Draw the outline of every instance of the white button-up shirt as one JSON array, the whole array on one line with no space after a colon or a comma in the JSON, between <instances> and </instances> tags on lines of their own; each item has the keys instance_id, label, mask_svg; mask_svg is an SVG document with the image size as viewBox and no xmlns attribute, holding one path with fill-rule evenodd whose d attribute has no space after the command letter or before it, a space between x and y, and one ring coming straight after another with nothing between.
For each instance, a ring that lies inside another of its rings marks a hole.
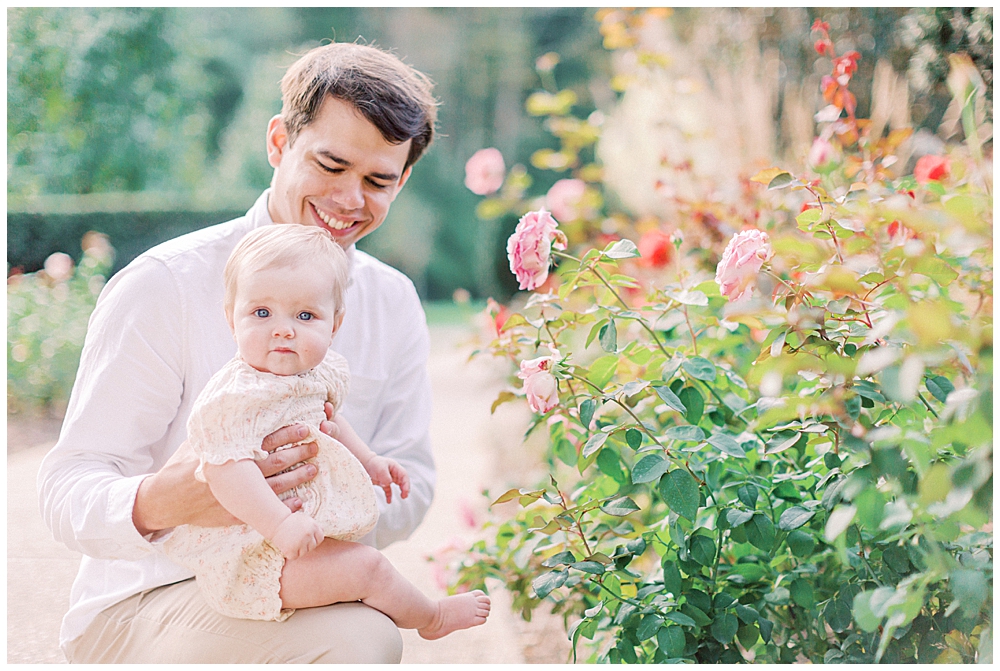
<instances>
[{"instance_id":1,"label":"white button-up shirt","mask_svg":"<svg viewBox=\"0 0 1000 671\"><path fill-rule=\"evenodd\" d=\"M61 646L79 636L101 610L144 590L190 578L192 574L157 552L132 524L132 509L140 481L160 468L186 438L186 423L194 401L211 376L237 353L223 310L223 268L235 244L251 229L272 224L265 192L244 217L185 235L150 249L112 277L102 293L91 318L77 376L58 442L42 462L37 483L43 517L57 540L84 554L60 635ZM382 490L375 488L381 515L377 528L364 540L380 548L408 536L422 519L432 500L435 474L429 438L431 399L427 369L429 337L425 316L412 283L404 274L353 248L348 252L351 268L344 321L331 346L348 360L351 372L350 392L341 411L362 439L377 453L397 459L407 470L412 483L409 497L386 504Z\"/></svg>"}]
</instances>

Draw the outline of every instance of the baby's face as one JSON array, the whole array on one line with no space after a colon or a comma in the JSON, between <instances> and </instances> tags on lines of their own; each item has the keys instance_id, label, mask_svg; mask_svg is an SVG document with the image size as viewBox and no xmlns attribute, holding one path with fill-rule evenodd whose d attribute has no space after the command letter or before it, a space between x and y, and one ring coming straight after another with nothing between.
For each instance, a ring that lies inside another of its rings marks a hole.
<instances>
[{"instance_id":1,"label":"baby's face","mask_svg":"<svg viewBox=\"0 0 1000 671\"><path fill-rule=\"evenodd\" d=\"M293 375L312 369L324 359L340 322L329 287L332 280L314 267L304 265L298 268L276 267L241 274L238 279L233 311L230 321L241 358L255 369L279 375Z\"/></svg>"}]
</instances>

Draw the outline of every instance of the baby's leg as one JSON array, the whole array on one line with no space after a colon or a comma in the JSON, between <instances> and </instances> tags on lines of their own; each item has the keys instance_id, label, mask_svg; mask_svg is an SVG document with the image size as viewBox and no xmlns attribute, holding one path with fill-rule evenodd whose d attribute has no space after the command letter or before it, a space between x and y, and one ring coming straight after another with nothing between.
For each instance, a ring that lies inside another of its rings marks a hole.
<instances>
[{"instance_id":1,"label":"baby's leg","mask_svg":"<svg viewBox=\"0 0 1000 671\"><path fill-rule=\"evenodd\" d=\"M457 630L483 624L490 610L490 598L480 591L447 597L438 601L431 600L405 579L379 551L366 545L326 538L316 549L295 560L287 560L282 571L280 596L284 608L305 608L359 600L389 616L399 628L416 629L423 638L438 638Z\"/></svg>"}]
</instances>

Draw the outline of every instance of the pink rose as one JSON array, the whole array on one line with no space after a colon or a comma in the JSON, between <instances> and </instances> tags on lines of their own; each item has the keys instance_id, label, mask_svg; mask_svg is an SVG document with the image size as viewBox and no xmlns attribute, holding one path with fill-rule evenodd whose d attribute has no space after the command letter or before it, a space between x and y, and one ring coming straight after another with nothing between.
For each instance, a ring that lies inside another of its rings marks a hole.
<instances>
[{"instance_id":1,"label":"pink rose","mask_svg":"<svg viewBox=\"0 0 1000 671\"><path fill-rule=\"evenodd\" d=\"M507 251L510 263L510 268L519 281L519 289L533 290L545 282L548 276L551 249L566 249L565 235L560 232L556 221L545 209L535 212L529 212L521 218L507 244Z\"/></svg>"},{"instance_id":2,"label":"pink rose","mask_svg":"<svg viewBox=\"0 0 1000 671\"><path fill-rule=\"evenodd\" d=\"M732 301L740 301L750 298L757 275L765 261L769 259L772 253L767 234L759 230L745 230L735 234L728 244L717 267L716 281L720 287L720 291Z\"/></svg>"},{"instance_id":3,"label":"pink rose","mask_svg":"<svg viewBox=\"0 0 1000 671\"><path fill-rule=\"evenodd\" d=\"M559 353L553 355L527 360L521 362L518 377L524 380L523 387L531 410L539 414L544 414L557 405L559 400L558 391L558 384L551 372Z\"/></svg>"},{"instance_id":4,"label":"pink rose","mask_svg":"<svg viewBox=\"0 0 1000 671\"><path fill-rule=\"evenodd\" d=\"M562 179L553 184L546 196L546 205L557 219L565 221L571 221L580 218L581 214L580 203L585 193L586 187L584 181L577 179Z\"/></svg>"},{"instance_id":5,"label":"pink rose","mask_svg":"<svg viewBox=\"0 0 1000 671\"><path fill-rule=\"evenodd\" d=\"M913 174L916 181L921 184L925 184L931 181L940 181L947 178L950 174L950 162L948 158L934 155L925 155L920 157L915 166Z\"/></svg>"},{"instance_id":6,"label":"pink rose","mask_svg":"<svg viewBox=\"0 0 1000 671\"><path fill-rule=\"evenodd\" d=\"M808 159L808 163L815 168L823 168L836 159L836 151L832 144L826 140L821 138L816 138L809 152Z\"/></svg>"},{"instance_id":7,"label":"pink rose","mask_svg":"<svg viewBox=\"0 0 1000 671\"><path fill-rule=\"evenodd\" d=\"M501 152L494 148L487 148L477 151L467 162L465 168L466 175L465 186L474 193L478 195L487 195L495 192L500 189L503 184L505 175L505 165Z\"/></svg>"},{"instance_id":8,"label":"pink rose","mask_svg":"<svg viewBox=\"0 0 1000 671\"><path fill-rule=\"evenodd\" d=\"M44 263L44 271L53 281L60 282L70 279L73 275L74 263L70 256L61 252L56 252L47 257Z\"/></svg>"}]
</instances>

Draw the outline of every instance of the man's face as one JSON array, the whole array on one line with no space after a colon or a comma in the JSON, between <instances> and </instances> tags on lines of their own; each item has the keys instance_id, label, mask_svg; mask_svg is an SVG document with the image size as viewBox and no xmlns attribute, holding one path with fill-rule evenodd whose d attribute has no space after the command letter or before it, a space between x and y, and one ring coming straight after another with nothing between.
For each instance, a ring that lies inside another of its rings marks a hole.
<instances>
[{"instance_id":1,"label":"man's face","mask_svg":"<svg viewBox=\"0 0 1000 671\"><path fill-rule=\"evenodd\" d=\"M315 119L302 130L291 145L280 116L273 117L268 127L267 138L268 161L275 168L268 208L274 222L321 226L331 233L336 241L345 249L376 229L384 220L394 199L409 177L410 168L404 169L411 141L395 145L388 143L374 125L358 113L352 104L328 96Z\"/></svg>"}]
</instances>

